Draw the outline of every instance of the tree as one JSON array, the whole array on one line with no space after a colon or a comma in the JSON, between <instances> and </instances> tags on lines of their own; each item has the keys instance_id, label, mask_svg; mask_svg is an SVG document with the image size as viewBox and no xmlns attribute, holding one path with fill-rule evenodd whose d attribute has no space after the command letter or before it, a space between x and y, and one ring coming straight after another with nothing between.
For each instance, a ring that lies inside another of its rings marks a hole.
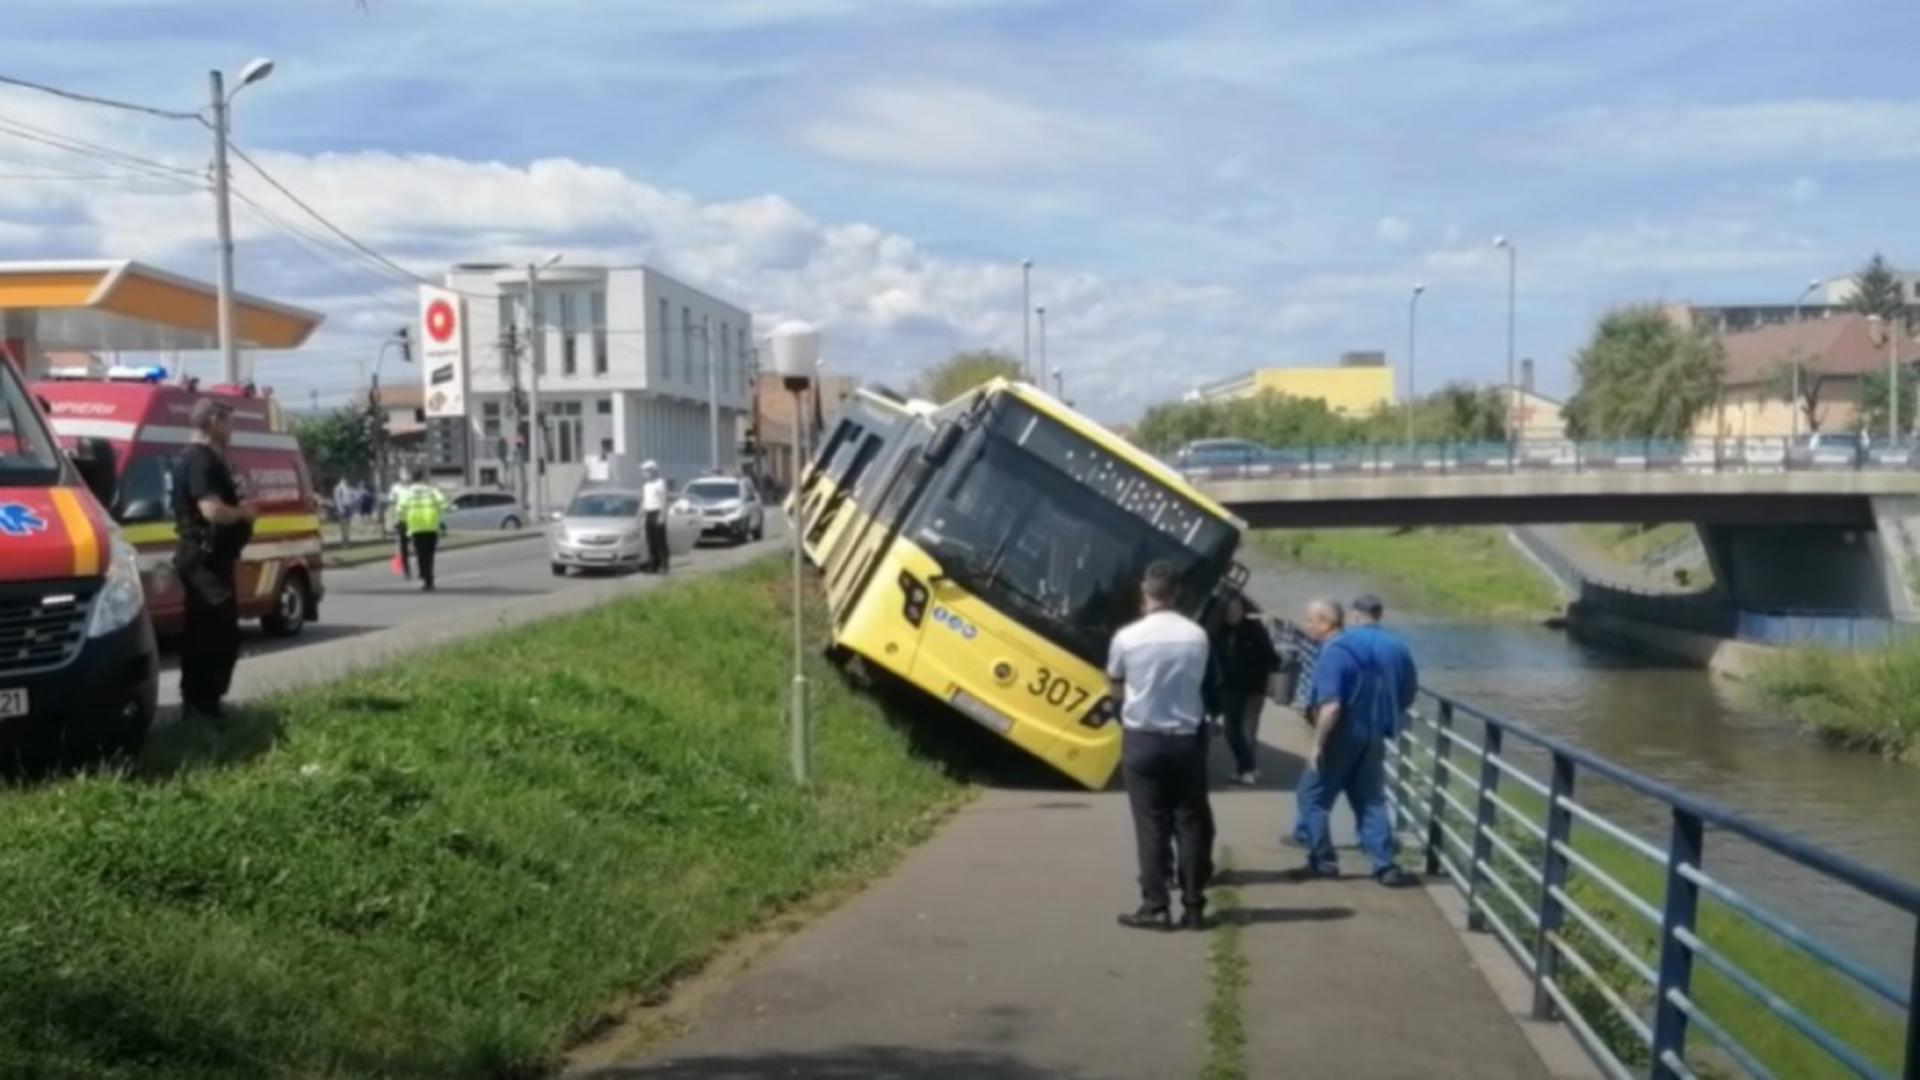
<instances>
[{"instance_id":1,"label":"tree","mask_svg":"<svg viewBox=\"0 0 1920 1080\"><path fill-rule=\"evenodd\" d=\"M1020 364L1014 357L996 350L985 349L958 352L922 374L916 385L916 395L936 403L944 404L997 377L1016 378L1020 375Z\"/></svg>"},{"instance_id":2,"label":"tree","mask_svg":"<svg viewBox=\"0 0 1920 1080\"><path fill-rule=\"evenodd\" d=\"M1846 303L1847 310L1869 315L1878 315L1890 321L1896 316L1904 313L1907 307L1901 281L1887 265L1883 256L1876 252L1867 263L1852 279L1855 289L1854 295Z\"/></svg>"},{"instance_id":3,"label":"tree","mask_svg":"<svg viewBox=\"0 0 1920 1080\"><path fill-rule=\"evenodd\" d=\"M1768 388L1772 395L1798 411L1808 433L1818 433L1824 416L1821 406L1823 392L1836 381L1835 377L1809 365L1805 356L1797 349L1786 359L1778 361L1768 379Z\"/></svg>"},{"instance_id":4,"label":"tree","mask_svg":"<svg viewBox=\"0 0 1920 1080\"><path fill-rule=\"evenodd\" d=\"M1136 442L1156 452L1168 452L1196 439L1229 437L1246 439L1273 447L1342 444L1365 441L1367 424L1335 413L1322 399L1297 397L1270 391L1255 396L1218 401L1164 403L1148 409L1136 429Z\"/></svg>"},{"instance_id":5,"label":"tree","mask_svg":"<svg viewBox=\"0 0 1920 1080\"><path fill-rule=\"evenodd\" d=\"M1455 382L1414 401L1412 405L1414 436L1420 442L1503 442L1506 438L1505 397L1497 387L1480 388L1464 382ZM1367 433L1369 440L1388 443L1401 442L1406 436L1406 416L1401 405L1381 405L1367 420Z\"/></svg>"},{"instance_id":6,"label":"tree","mask_svg":"<svg viewBox=\"0 0 1920 1080\"><path fill-rule=\"evenodd\" d=\"M1856 426L1876 441L1885 440L1888 432L1888 377L1886 371L1876 371L1862 375ZM1899 375L1900 418L1903 436L1913 430L1917 416L1915 410L1920 407L1920 371L1910 364L1902 368Z\"/></svg>"},{"instance_id":7,"label":"tree","mask_svg":"<svg viewBox=\"0 0 1920 1080\"><path fill-rule=\"evenodd\" d=\"M1653 306L1618 309L1602 317L1593 336L1575 360L1579 387L1566 409L1569 432L1577 438L1681 438L1690 433L1697 418L1717 401L1725 354L1718 339L1675 321Z\"/></svg>"},{"instance_id":8,"label":"tree","mask_svg":"<svg viewBox=\"0 0 1920 1080\"><path fill-rule=\"evenodd\" d=\"M344 407L325 414L295 420L291 428L314 475L316 487L323 491L342 478L370 478L375 458L375 446L372 427L366 410Z\"/></svg>"}]
</instances>

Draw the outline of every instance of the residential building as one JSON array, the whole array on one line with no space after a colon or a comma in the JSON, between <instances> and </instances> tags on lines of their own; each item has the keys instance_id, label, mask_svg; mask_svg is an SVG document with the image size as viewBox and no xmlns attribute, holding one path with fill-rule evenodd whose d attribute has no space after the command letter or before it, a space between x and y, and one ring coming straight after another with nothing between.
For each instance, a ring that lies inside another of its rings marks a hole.
<instances>
[{"instance_id":1,"label":"residential building","mask_svg":"<svg viewBox=\"0 0 1920 1080\"><path fill-rule=\"evenodd\" d=\"M1763 327L1800 321L1824 319L1847 313L1846 305L1858 294L1853 273L1823 278L1796 299L1784 297L1777 301L1758 303L1706 304L1681 303L1664 305L1664 310L1677 321L1711 333L1724 335L1742 333ZM1910 306L1920 308L1920 272L1892 271L1902 296Z\"/></svg>"},{"instance_id":2,"label":"residential building","mask_svg":"<svg viewBox=\"0 0 1920 1080\"><path fill-rule=\"evenodd\" d=\"M1815 291L1825 304L1839 307L1852 301L1858 292L1854 274L1846 274L1825 279ZM1893 277L1899 283L1901 296L1909 305L1920 305L1920 272L1891 270Z\"/></svg>"},{"instance_id":3,"label":"residential building","mask_svg":"<svg viewBox=\"0 0 1920 1080\"><path fill-rule=\"evenodd\" d=\"M739 468L739 425L750 404L753 340L751 315L744 309L648 267L556 266L538 273L537 342L529 339L527 268L494 264L462 264L447 272L445 285L463 298L467 371L468 475L471 482L520 488L521 460L529 430L521 410L532 398L533 353L539 357L538 397L548 465L543 493L551 505L566 499L588 476L632 477L642 461L654 460L668 479L684 482L711 469L710 407L717 403L719 468L730 472Z\"/></svg>"},{"instance_id":4,"label":"residential building","mask_svg":"<svg viewBox=\"0 0 1920 1080\"><path fill-rule=\"evenodd\" d=\"M1395 374L1380 351L1344 353L1338 366L1260 368L1198 388L1191 397L1204 401L1221 401L1252 397L1271 392L1306 399L1322 399L1335 413L1359 418L1395 402Z\"/></svg>"},{"instance_id":5,"label":"residential building","mask_svg":"<svg viewBox=\"0 0 1920 1080\"><path fill-rule=\"evenodd\" d=\"M1696 436L1726 438L1773 437L1808 434L1811 430L1844 431L1858 427L1861 384L1865 376L1887 371L1888 349L1883 329L1863 315L1847 313L1816 320L1773 325L1721 337L1726 353L1720 402L1696 421ZM1899 362L1905 372L1920 359L1920 344L1904 333L1896 335ZM1794 369L1798 369L1802 394L1815 400L1811 418L1790 402Z\"/></svg>"}]
</instances>

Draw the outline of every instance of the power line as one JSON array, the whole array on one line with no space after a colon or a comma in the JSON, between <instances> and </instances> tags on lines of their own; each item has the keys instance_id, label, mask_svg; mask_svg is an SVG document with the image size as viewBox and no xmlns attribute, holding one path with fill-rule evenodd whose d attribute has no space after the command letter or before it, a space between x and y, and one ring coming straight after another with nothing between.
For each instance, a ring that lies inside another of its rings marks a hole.
<instances>
[{"instance_id":1,"label":"power line","mask_svg":"<svg viewBox=\"0 0 1920 1080\"><path fill-rule=\"evenodd\" d=\"M20 139L113 164L126 168L190 179L198 183L204 182L204 178L200 173L153 159L62 134L16 119L0 116L0 131Z\"/></svg>"},{"instance_id":2,"label":"power line","mask_svg":"<svg viewBox=\"0 0 1920 1080\"><path fill-rule=\"evenodd\" d=\"M0 84L12 85L79 102L146 114L173 120L189 120L198 121L203 119L200 113L165 109L72 91L11 76L0 75Z\"/></svg>"}]
</instances>

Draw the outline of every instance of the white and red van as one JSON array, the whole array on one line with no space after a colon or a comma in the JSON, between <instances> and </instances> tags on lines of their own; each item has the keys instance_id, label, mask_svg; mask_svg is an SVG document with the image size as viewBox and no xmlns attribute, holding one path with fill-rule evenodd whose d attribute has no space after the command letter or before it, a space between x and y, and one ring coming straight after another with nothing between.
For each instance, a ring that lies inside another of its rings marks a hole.
<instances>
[{"instance_id":1,"label":"white and red van","mask_svg":"<svg viewBox=\"0 0 1920 1080\"><path fill-rule=\"evenodd\" d=\"M137 750L152 719L156 704L159 666L154 632L147 615L137 552L102 507L114 501L115 450L102 440L86 437L64 452L13 365L0 358L0 756L8 765L49 763L60 757Z\"/></svg>"},{"instance_id":2,"label":"white and red van","mask_svg":"<svg viewBox=\"0 0 1920 1080\"><path fill-rule=\"evenodd\" d=\"M161 382L159 369L125 369L103 377L54 378L31 385L64 446L90 439L105 440L117 462L115 494L107 509L137 552L154 629L164 638L177 635L184 626L184 594L171 562L177 537L169 501L172 462L191 440L189 413L202 396L216 397L232 406L232 435L228 456L241 495L260 504L260 514L236 572L241 619L257 619L268 634L292 637L317 616L323 595L322 536L309 472L295 437L286 430L276 402L236 388L216 387L204 392Z\"/></svg>"}]
</instances>

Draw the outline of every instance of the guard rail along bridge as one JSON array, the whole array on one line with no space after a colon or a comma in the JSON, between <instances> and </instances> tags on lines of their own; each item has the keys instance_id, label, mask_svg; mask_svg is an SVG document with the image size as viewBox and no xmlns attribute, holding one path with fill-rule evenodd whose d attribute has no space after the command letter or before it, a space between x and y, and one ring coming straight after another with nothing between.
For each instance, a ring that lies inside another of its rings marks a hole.
<instances>
[{"instance_id":1,"label":"guard rail along bridge","mask_svg":"<svg viewBox=\"0 0 1920 1080\"><path fill-rule=\"evenodd\" d=\"M1773 827L1647 777L1569 743L1427 688L1389 746L1390 813L1403 844L1421 853L1428 876L1443 875L1464 898L1471 929L1494 935L1531 982L1533 1015L1565 1022L1605 1075L1669 1080L1699 1076L1920 1078L1920 1025L1912 1005L1920 995L1920 888ZM1886 916L1899 946L1864 961L1835 947L1806 925L1821 913L1781 910L1737 887L1715 860L1741 847L1813 877L1824 895L1854 894ZM1286 623L1276 623L1276 636L1310 671L1314 646Z\"/></svg>"},{"instance_id":2,"label":"guard rail along bridge","mask_svg":"<svg viewBox=\"0 0 1920 1080\"><path fill-rule=\"evenodd\" d=\"M1314 446L1193 454L1168 460L1200 488L1257 528L1294 528L1603 522L1685 522L1697 525L1713 572L1715 599L1732 611L1819 611L1911 621L1920 617L1920 451L1913 443L1839 452L1810 450L1783 439L1707 440L1536 441L1510 443Z\"/></svg>"}]
</instances>

